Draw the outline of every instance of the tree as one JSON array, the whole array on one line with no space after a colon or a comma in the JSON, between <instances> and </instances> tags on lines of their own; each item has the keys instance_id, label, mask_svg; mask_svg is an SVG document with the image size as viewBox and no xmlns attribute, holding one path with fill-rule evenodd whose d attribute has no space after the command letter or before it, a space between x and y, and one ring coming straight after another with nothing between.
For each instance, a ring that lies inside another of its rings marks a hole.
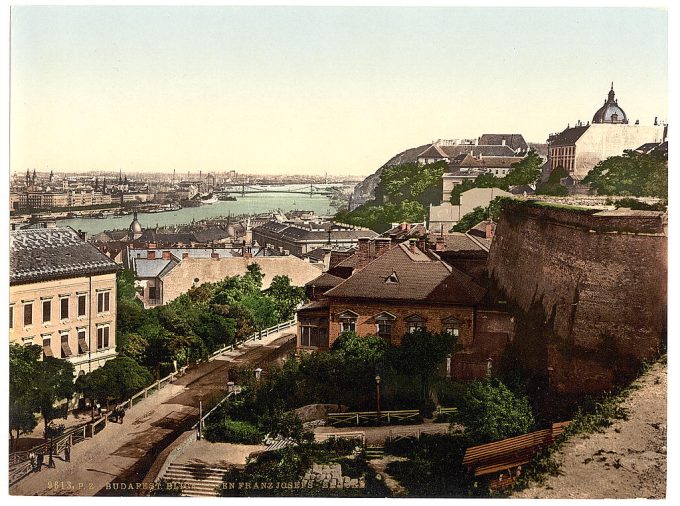
<instances>
[{"instance_id":1,"label":"tree","mask_svg":"<svg viewBox=\"0 0 680 506\"><path fill-rule=\"evenodd\" d=\"M451 231L464 233L466 232L481 222L490 218L496 222L500 217L502 202L505 197L496 197L486 208L479 206L463 216L458 223L452 227Z\"/></svg>"},{"instance_id":2,"label":"tree","mask_svg":"<svg viewBox=\"0 0 680 506\"><path fill-rule=\"evenodd\" d=\"M300 287L292 286L290 278L287 276L276 275L273 279L267 291L268 294L276 304L281 319L288 320L292 318L297 307L301 303L307 300L304 288Z\"/></svg>"},{"instance_id":3,"label":"tree","mask_svg":"<svg viewBox=\"0 0 680 506\"><path fill-rule=\"evenodd\" d=\"M397 351L398 370L420 378L422 399L429 399L429 391L430 381L444 361L448 355L456 351L457 338L451 334L445 333L432 333L424 329L418 329L412 332L405 334Z\"/></svg>"},{"instance_id":4,"label":"tree","mask_svg":"<svg viewBox=\"0 0 680 506\"><path fill-rule=\"evenodd\" d=\"M75 371L73 364L68 361L51 357L45 357L42 362L36 367L32 381L35 386L35 392L36 406L43 418L46 430L51 421L57 418L66 418L68 411L68 404L62 401L71 399L75 391L73 379Z\"/></svg>"},{"instance_id":5,"label":"tree","mask_svg":"<svg viewBox=\"0 0 680 506\"><path fill-rule=\"evenodd\" d=\"M151 373L131 358L122 355L108 361L101 367L83 376L79 376L76 381L76 389L89 399L108 404L109 401L122 401L151 384L153 380Z\"/></svg>"},{"instance_id":6,"label":"tree","mask_svg":"<svg viewBox=\"0 0 680 506\"><path fill-rule=\"evenodd\" d=\"M531 149L527 155L520 161L512 164L511 169L505 177L506 182L509 186L522 185L529 185L535 183L541 175L543 163L543 159L537 154L535 150Z\"/></svg>"},{"instance_id":7,"label":"tree","mask_svg":"<svg viewBox=\"0 0 680 506\"><path fill-rule=\"evenodd\" d=\"M40 410L37 405L34 389L34 380L36 373L36 368L39 364L39 359L42 352L38 345L23 346L16 344L11 344L9 358L9 430L12 450L16 447L16 443L21 435L31 432L37 425L36 412Z\"/></svg>"},{"instance_id":8,"label":"tree","mask_svg":"<svg viewBox=\"0 0 680 506\"><path fill-rule=\"evenodd\" d=\"M141 364L143 361L146 350L148 346L148 342L144 337L137 333L130 333L122 336L118 339L117 346L117 350L120 356L125 356L131 358Z\"/></svg>"},{"instance_id":9,"label":"tree","mask_svg":"<svg viewBox=\"0 0 680 506\"><path fill-rule=\"evenodd\" d=\"M599 162L587 175L584 179L584 183L589 183L600 195L645 196L668 199L668 167L667 154L659 151L654 151L648 154L642 154L627 150L624 155L611 157Z\"/></svg>"},{"instance_id":10,"label":"tree","mask_svg":"<svg viewBox=\"0 0 680 506\"><path fill-rule=\"evenodd\" d=\"M256 329L259 331L274 325L279 321L279 316L277 304L270 298L259 294L247 294L241 301L242 307L246 309L250 316L250 320Z\"/></svg>"},{"instance_id":11,"label":"tree","mask_svg":"<svg viewBox=\"0 0 680 506\"><path fill-rule=\"evenodd\" d=\"M538 185L536 189L536 194L556 196L564 196L568 195L568 191L566 187L561 184L561 179L566 178L568 175L567 171L562 167L558 166L551 172L547 182Z\"/></svg>"},{"instance_id":12,"label":"tree","mask_svg":"<svg viewBox=\"0 0 680 506\"><path fill-rule=\"evenodd\" d=\"M534 418L527 396L517 396L497 379L491 378L482 381L478 381L470 384L463 398L463 402L458 411L457 421L463 424L466 432L473 440L475 444L481 444L526 433L532 430L534 426Z\"/></svg>"}]
</instances>

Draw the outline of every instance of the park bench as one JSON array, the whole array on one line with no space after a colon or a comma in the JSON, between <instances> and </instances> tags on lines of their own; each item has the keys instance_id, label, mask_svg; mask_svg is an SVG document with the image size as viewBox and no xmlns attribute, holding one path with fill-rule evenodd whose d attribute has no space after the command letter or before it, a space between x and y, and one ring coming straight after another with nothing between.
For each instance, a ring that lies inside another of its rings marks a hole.
<instances>
[{"instance_id":1,"label":"park bench","mask_svg":"<svg viewBox=\"0 0 680 506\"><path fill-rule=\"evenodd\" d=\"M545 429L487 444L471 447L466 450L462 463L466 466L475 477L498 474L499 478L491 483L492 488L504 488L513 483L519 475L520 466L531 462L540 451L550 446L564 431L570 422L567 421L553 424L551 428Z\"/></svg>"},{"instance_id":2,"label":"park bench","mask_svg":"<svg viewBox=\"0 0 680 506\"><path fill-rule=\"evenodd\" d=\"M329 413L326 418L331 425L361 425L361 423L373 423L378 421L378 414L375 410L370 412L357 412L335 413ZM419 410L400 410L396 411L381 411L379 421L389 424L393 422L400 422L410 420L417 424L419 420Z\"/></svg>"}]
</instances>

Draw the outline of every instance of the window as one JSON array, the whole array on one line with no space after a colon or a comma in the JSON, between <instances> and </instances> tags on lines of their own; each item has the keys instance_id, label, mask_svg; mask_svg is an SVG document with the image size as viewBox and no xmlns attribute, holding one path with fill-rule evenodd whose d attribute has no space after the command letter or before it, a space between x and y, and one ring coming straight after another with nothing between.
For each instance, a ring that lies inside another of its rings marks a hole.
<instances>
[{"instance_id":1,"label":"window","mask_svg":"<svg viewBox=\"0 0 680 506\"><path fill-rule=\"evenodd\" d=\"M109 348L109 335L110 329L109 325L105 325L97 327L97 349L104 349Z\"/></svg>"},{"instance_id":2,"label":"window","mask_svg":"<svg viewBox=\"0 0 680 506\"><path fill-rule=\"evenodd\" d=\"M32 325L33 321L33 317L32 313L33 309L33 304L34 303L30 302L24 304L23 308L24 326L28 326Z\"/></svg>"},{"instance_id":3,"label":"window","mask_svg":"<svg viewBox=\"0 0 680 506\"><path fill-rule=\"evenodd\" d=\"M352 311L346 310L339 314L340 327L341 332L356 332L356 325L358 317L358 314Z\"/></svg>"},{"instance_id":4,"label":"window","mask_svg":"<svg viewBox=\"0 0 680 506\"><path fill-rule=\"evenodd\" d=\"M352 319L353 318L345 318L340 320L341 330L341 332L351 332L355 333L356 331L356 318Z\"/></svg>"},{"instance_id":5,"label":"window","mask_svg":"<svg viewBox=\"0 0 680 506\"><path fill-rule=\"evenodd\" d=\"M69 317L69 298L67 297L62 297L60 300L60 317L62 320L70 318Z\"/></svg>"},{"instance_id":6,"label":"window","mask_svg":"<svg viewBox=\"0 0 680 506\"><path fill-rule=\"evenodd\" d=\"M425 319L415 314L410 316L405 319L408 333L412 333L420 329L426 329L425 323Z\"/></svg>"},{"instance_id":7,"label":"window","mask_svg":"<svg viewBox=\"0 0 680 506\"><path fill-rule=\"evenodd\" d=\"M393 325L396 318L395 316L388 312L383 312L375 317L378 336L388 340L390 340L392 336L393 329Z\"/></svg>"},{"instance_id":8,"label":"window","mask_svg":"<svg viewBox=\"0 0 680 506\"><path fill-rule=\"evenodd\" d=\"M13 312L14 306L10 305L9 308L9 328L12 329L13 327Z\"/></svg>"},{"instance_id":9,"label":"window","mask_svg":"<svg viewBox=\"0 0 680 506\"><path fill-rule=\"evenodd\" d=\"M454 317L449 317L442 320L442 324L443 326L444 332L450 335L457 337L460 335L460 329L464 322Z\"/></svg>"},{"instance_id":10,"label":"window","mask_svg":"<svg viewBox=\"0 0 680 506\"><path fill-rule=\"evenodd\" d=\"M148 292L149 296L148 294L150 300L155 300L156 298L156 287L154 286L150 286Z\"/></svg>"},{"instance_id":11,"label":"window","mask_svg":"<svg viewBox=\"0 0 680 506\"><path fill-rule=\"evenodd\" d=\"M81 294L79 295L78 296L78 311L77 315L80 317L81 316L85 316L86 314L86 305L87 297L85 294Z\"/></svg>"},{"instance_id":12,"label":"window","mask_svg":"<svg viewBox=\"0 0 680 506\"><path fill-rule=\"evenodd\" d=\"M78 354L80 355L88 352L89 349L86 338L86 329L84 328L77 329L78 343Z\"/></svg>"},{"instance_id":13,"label":"window","mask_svg":"<svg viewBox=\"0 0 680 506\"><path fill-rule=\"evenodd\" d=\"M97 293L97 313L108 312L110 309L110 291L106 291Z\"/></svg>"},{"instance_id":14,"label":"window","mask_svg":"<svg viewBox=\"0 0 680 506\"><path fill-rule=\"evenodd\" d=\"M301 325L301 346L324 347L328 347L329 344L328 339L328 329L325 327L320 327L313 325Z\"/></svg>"},{"instance_id":15,"label":"window","mask_svg":"<svg viewBox=\"0 0 680 506\"><path fill-rule=\"evenodd\" d=\"M42 319L43 323L46 323L51 321L51 299L47 299L42 301Z\"/></svg>"},{"instance_id":16,"label":"window","mask_svg":"<svg viewBox=\"0 0 680 506\"><path fill-rule=\"evenodd\" d=\"M66 358L71 356L72 354L71 350L69 346L69 332L65 331L60 334L61 344L61 358Z\"/></svg>"},{"instance_id":17,"label":"window","mask_svg":"<svg viewBox=\"0 0 680 506\"><path fill-rule=\"evenodd\" d=\"M43 358L52 357L54 356L52 352L51 345L51 338L52 337L48 336L49 337L43 336Z\"/></svg>"}]
</instances>

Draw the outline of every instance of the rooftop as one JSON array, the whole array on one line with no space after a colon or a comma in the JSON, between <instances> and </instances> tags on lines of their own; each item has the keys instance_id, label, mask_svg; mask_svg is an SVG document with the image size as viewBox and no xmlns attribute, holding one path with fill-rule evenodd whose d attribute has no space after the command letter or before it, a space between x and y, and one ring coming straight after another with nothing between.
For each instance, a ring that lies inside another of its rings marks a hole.
<instances>
[{"instance_id":1,"label":"rooftop","mask_svg":"<svg viewBox=\"0 0 680 506\"><path fill-rule=\"evenodd\" d=\"M10 232L10 284L17 284L56 279L98 274L115 273L118 269L117 264L101 252L94 246L81 239L75 231L68 227L56 227L47 229L25 229Z\"/></svg>"}]
</instances>

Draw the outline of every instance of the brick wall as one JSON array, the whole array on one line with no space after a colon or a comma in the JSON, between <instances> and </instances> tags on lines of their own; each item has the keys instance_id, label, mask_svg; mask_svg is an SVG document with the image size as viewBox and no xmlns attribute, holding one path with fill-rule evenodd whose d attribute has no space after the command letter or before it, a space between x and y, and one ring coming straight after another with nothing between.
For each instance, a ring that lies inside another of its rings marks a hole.
<instances>
[{"instance_id":1,"label":"brick wall","mask_svg":"<svg viewBox=\"0 0 680 506\"><path fill-rule=\"evenodd\" d=\"M502 290L526 312L532 303L540 301L559 341L550 346L546 368L552 366L551 385L559 391L578 393L597 392L611 387L617 371L633 371L644 360L655 357L661 348L665 329L667 270L667 240L663 216L594 216L590 213L509 203L504 208L490 253L488 272ZM614 344L610 363L595 359L596 352L602 349L604 339Z\"/></svg>"}]
</instances>

